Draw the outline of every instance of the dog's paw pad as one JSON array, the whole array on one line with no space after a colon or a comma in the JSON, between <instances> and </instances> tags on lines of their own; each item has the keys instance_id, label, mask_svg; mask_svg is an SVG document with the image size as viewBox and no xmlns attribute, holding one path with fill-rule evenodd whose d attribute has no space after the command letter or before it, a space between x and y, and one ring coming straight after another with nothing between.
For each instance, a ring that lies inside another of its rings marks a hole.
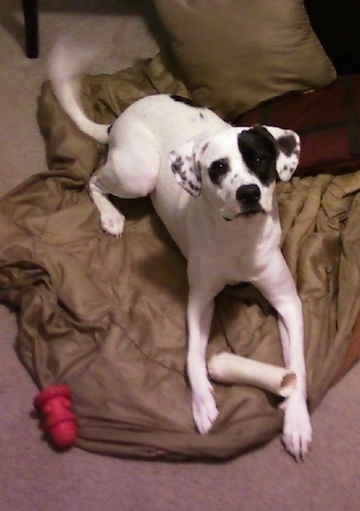
<instances>
[{"instance_id":1,"label":"dog's paw pad","mask_svg":"<svg viewBox=\"0 0 360 511\"><path fill-rule=\"evenodd\" d=\"M101 224L104 231L109 234L116 237L121 237L124 229L125 218L120 212L116 211L117 212L109 212L101 214Z\"/></svg>"}]
</instances>

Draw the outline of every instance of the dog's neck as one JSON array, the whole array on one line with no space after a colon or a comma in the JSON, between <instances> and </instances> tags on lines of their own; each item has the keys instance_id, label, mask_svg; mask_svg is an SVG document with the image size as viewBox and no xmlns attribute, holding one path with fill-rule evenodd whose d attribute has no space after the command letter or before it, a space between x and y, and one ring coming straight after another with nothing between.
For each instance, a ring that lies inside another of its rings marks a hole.
<instances>
[{"instance_id":1,"label":"dog's neck","mask_svg":"<svg viewBox=\"0 0 360 511\"><path fill-rule=\"evenodd\" d=\"M234 240L238 240L241 245L242 249L248 252L254 252L260 248L260 244L265 249L265 245L269 247L279 246L281 239L281 230L278 217L278 209L276 199L274 198L272 211L268 213L258 213L252 216L240 216L233 220L227 221L219 215L207 201L199 196L196 200L196 213L202 226L204 221L199 217L206 216L211 225L204 240L204 244L209 247L220 246L225 250L233 250L234 246Z\"/></svg>"}]
</instances>

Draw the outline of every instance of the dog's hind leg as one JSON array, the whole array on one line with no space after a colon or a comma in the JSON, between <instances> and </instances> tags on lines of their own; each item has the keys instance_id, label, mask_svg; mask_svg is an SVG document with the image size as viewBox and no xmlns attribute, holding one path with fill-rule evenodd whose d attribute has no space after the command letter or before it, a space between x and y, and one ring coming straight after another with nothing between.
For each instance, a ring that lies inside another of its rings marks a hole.
<instances>
[{"instance_id":1,"label":"dog's hind leg","mask_svg":"<svg viewBox=\"0 0 360 511\"><path fill-rule=\"evenodd\" d=\"M143 197L149 194L155 187L160 163L158 153L153 144L143 144L141 148L141 154L132 153L130 155L128 149L124 150L115 148L109 151L108 159L104 166L97 171L90 179L88 185L89 194L94 203L99 211L102 228L107 233L120 238L124 230L125 216L111 203L107 196L111 194L120 198L129 199Z\"/></svg>"},{"instance_id":2,"label":"dog's hind leg","mask_svg":"<svg viewBox=\"0 0 360 511\"><path fill-rule=\"evenodd\" d=\"M117 237L121 237L124 228L125 218L123 214L111 203L107 196L110 193L108 187L106 187L106 180L100 170L98 174L91 177L88 184L88 188L89 194L100 214L100 218L102 229L107 233Z\"/></svg>"}]
</instances>

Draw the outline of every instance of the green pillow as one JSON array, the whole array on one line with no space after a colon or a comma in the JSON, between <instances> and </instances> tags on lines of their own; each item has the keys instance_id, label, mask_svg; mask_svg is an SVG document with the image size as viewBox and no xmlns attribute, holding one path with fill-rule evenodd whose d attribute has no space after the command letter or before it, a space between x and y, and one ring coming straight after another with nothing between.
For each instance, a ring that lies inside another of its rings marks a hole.
<instances>
[{"instance_id":1,"label":"green pillow","mask_svg":"<svg viewBox=\"0 0 360 511\"><path fill-rule=\"evenodd\" d=\"M168 34L171 51L181 75L193 98L195 100L214 110L223 117L230 119L254 107L263 101L289 92L317 88L328 84L335 79L336 74L332 65L310 25L302 0L154 0L156 8Z\"/></svg>"}]
</instances>

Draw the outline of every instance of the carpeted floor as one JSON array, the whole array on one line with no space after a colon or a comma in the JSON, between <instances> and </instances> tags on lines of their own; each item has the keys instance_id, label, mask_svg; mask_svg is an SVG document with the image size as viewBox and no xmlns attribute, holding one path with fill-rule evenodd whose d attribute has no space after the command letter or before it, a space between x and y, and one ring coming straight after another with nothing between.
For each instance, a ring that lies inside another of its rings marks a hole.
<instances>
[{"instance_id":1,"label":"carpeted floor","mask_svg":"<svg viewBox=\"0 0 360 511\"><path fill-rule=\"evenodd\" d=\"M199 511L257 511L322 510L333 511L358 509L360 498L360 459L358 455L360 440L360 366L356 367L328 395L313 417L314 441L312 451L304 463L297 464L286 454L278 440L256 451L221 465L205 463L185 464L134 461L98 456L75 448L65 453L55 452L42 440L37 421L32 415L32 401L37 389L15 354L16 318L5 306L0 306L0 407L0 508L5 511L109 511L178 511L192 509ZM38 130L36 117L37 101L41 83L45 79L48 54L57 36L67 34L77 38L81 46L90 44L96 48L96 57L91 71L95 73L116 71L132 64L137 58L152 57L157 51L157 34L153 32L154 25L150 2L138 0L69 0L61 2L46 0L40 1L40 58L33 60L26 59L23 49L23 22L20 2L2 0L0 7L0 177L0 196L31 175L45 169L44 143Z\"/></svg>"}]
</instances>

